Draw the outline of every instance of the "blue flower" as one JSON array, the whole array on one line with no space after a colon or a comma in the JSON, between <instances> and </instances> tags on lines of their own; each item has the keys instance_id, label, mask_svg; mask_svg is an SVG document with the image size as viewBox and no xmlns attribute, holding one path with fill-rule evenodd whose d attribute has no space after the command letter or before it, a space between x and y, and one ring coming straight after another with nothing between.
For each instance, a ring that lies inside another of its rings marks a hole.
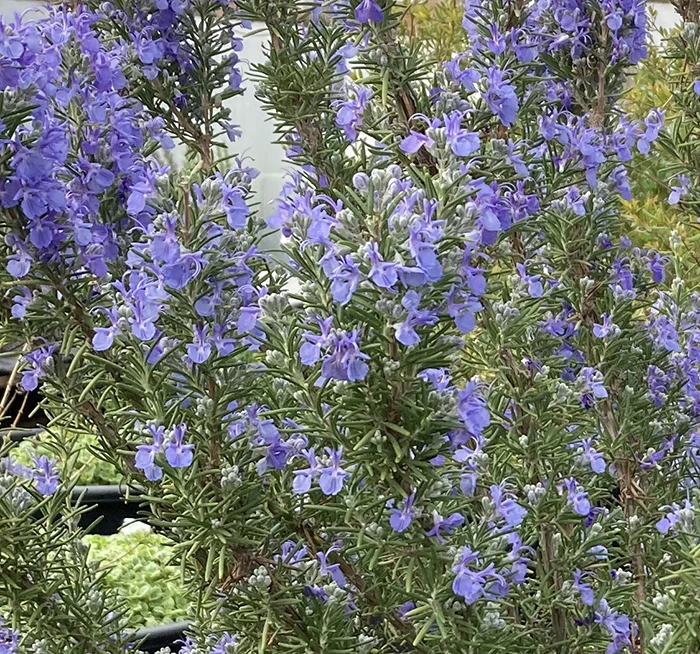
<instances>
[{"instance_id":1,"label":"blue flower","mask_svg":"<svg viewBox=\"0 0 700 654\"><path fill-rule=\"evenodd\" d=\"M209 329L207 325L193 325L194 338L194 342L187 344L186 347L187 356L191 363L196 364L204 363L210 356L212 351L212 346L207 337Z\"/></svg>"},{"instance_id":2,"label":"blue flower","mask_svg":"<svg viewBox=\"0 0 700 654\"><path fill-rule=\"evenodd\" d=\"M516 527L520 525L527 514L527 510L518 504L513 495L505 492L505 484L493 485L490 488L492 500L496 511L504 521L507 527Z\"/></svg>"},{"instance_id":3,"label":"blue flower","mask_svg":"<svg viewBox=\"0 0 700 654\"><path fill-rule=\"evenodd\" d=\"M384 16L382 9L375 0L361 0L359 4L356 7L354 12L355 18L360 24L371 22L379 23L383 20Z\"/></svg>"},{"instance_id":4,"label":"blue flower","mask_svg":"<svg viewBox=\"0 0 700 654\"><path fill-rule=\"evenodd\" d=\"M30 391L34 390L38 387L39 379L45 375L47 370L53 361L53 354L59 346L55 344L43 346L33 351L23 355L23 360L32 367L22 372L21 382L22 388L26 391Z\"/></svg>"},{"instance_id":5,"label":"blue flower","mask_svg":"<svg viewBox=\"0 0 700 654\"><path fill-rule=\"evenodd\" d=\"M587 438L568 446L570 448L582 448L581 459L590 464L591 470L597 474L602 474L606 469L606 465L605 460L602 454L594 449L592 445L593 441L593 438Z\"/></svg>"},{"instance_id":6,"label":"blue flower","mask_svg":"<svg viewBox=\"0 0 700 654\"><path fill-rule=\"evenodd\" d=\"M398 275L397 264L384 261L379 250L377 243L373 241L366 245L366 251L370 266L369 277L373 283L382 288L390 289L394 287L398 279Z\"/></svg>"},{"instance_id":7,"label":"blue flower","mask_svg":"<svg viewBox=\"0 0 700 654\"><path fill-rule=\"evenodd\" d=\"M361 125L364 112L372 96L372 89L363 85L355 85L351 87L354 92L355 99L351 99L339 101L335 101L334 105L337 109L336 120L336 124L342 129L347 140L353 143L357 138L357 128Z\"/></svg>"},{"instance_id":8,"label":"blue flower","mask_svg":"<svg viewBox=\"0 0 700 654\"><path fill-rule=\"evenodd\" d=\"M564 480L564 487L567 492L567 500L569 504L578 515L584 516L588 516L591 510L591 505L586 491L578 483L575 479L571 477Z\"/></svg>"},{"instance_id":9,"label":"blue flower","mask_svg":"<svg viewBox=\"0 0 700 654\"><path fill-rule=\"evenodd\" d=\"M0 654L17 654L19 650L19 632L9 627L4 626L4 621L0 616Z\"/></svg>"},{"instance_id":10,"label":"blue flower","mask_svg":"<svg viewBox=\"0 0 700 654\"><path fill-rule=\"evenodd\" d=\"M293 482L292 491L295 494L307 493L310 490L313 479L319 474L319 467L316 460L314 448L302 451L303 456L307 461L310 467L303 469L294 471L295 477Z\"/></svg>"},{"instance_id":11,"label":"blue flower","mask_svg":"<svg viewBox=\"0 0 700 654\"><path fill-rule=\"evenodd\" d=\"M237 635L232 635L225 631L223 634L211 649L210 654L229 654L236 649L239 643Z\"/></svg>"},{"instance_id":12,"label":"blue flower","mask_svg":"<svg viewBox=\"0 0 700 654\"><path fill-rule=\"evenodd\" d=\"M452 570L456 575L452 585L453 592L462 597L469 606L482 597L491 598L490 588L496 585L503 589L509 586L503 576L498 574L493 563L480 570L481 562L478 556L479 552L473 552L469 546L464 546Z\"/></svg>"},{"instance_id":13,"label":"blue flower","mask_svg":"<svg viewBox=\"0 0 700 654\"><path fill-rule=\"evenodd\" d=\"M396 339L404 345L409 346L416 344L421 340L414 328L419 326L434 325L438 319L436 314L428 310L419 310L418 307L421 299L421 295L415 291L409 290L405 295L401 303L403 307L408 313L404 321L396 325Z\"/></svg>"},{"instance_id":14,"label":"blue flower","mask_svg":"<svg viewBox=\"0 0 700 654\"><path fill-rule=\"evenodd\" d=\"M59 476L55 461L44 455L34 458L33 480L38 492L43 496L51 495L56 491L58 484Z\"/></svg>"},{"instance_id":15,"label":"blue flower","mask_svg":"<svg viewBox=\"0 0 700 654\"><path fill-rule=\"evenodd\" d=\"M519 106L519 101L514 87L506 81L506 73L495 67L487 69L485 78L487 85L484 98L491 111L498 116L504 126L508 127L515 122Z\"/></svg>"},{"instance_id":16,"label":"blue flower","mask_svg":"<svg viewBox=\"0 0 700 654\"><path fill-rule=\"evenodd\" d=\"M329 275L331 282L331 291L333 299L343 305L347 304L350 300L357 287L359 279L359 268L355 263L351 255L348 254L336 259Z\"/></svg>"},{"instance_id":17,"label":"blue flower","mask_svg":"<svg viewBox=\"0 0 700 654\"><path fill-rule=\"evenodd\" d=\"M604 339L611 335L615 336L619 335L620 331L619 327L612 322L613 317L603 313L601 315L602 323L594 323L593 330L593 334L598 338Z\"/></svg>"},{"instance_id":18,"label":"blue flower","mask_svg":"<svg viewBox=\"0 0 700 654\"><path fill-rule=\"evenodd\" d=\"M156 455L162 451L165 429L163 426L148 425L147 429L152 438L152 443L138 445L134 463L135 467L142 470L149 481L156 481L162 478L162 468L155 463Z\"/></svg>"},{"instance_id":19,"label":"blue flower","mask_svg":"<svg viewBox=\"0 0 700 654\"><path fill-rule=\"evenodd\" d=\"M393 508L394 500L389 500L388 504L392 507L390 514L390 524L393 530L397 532L403 532L409 527L415 514L413 510L413 505L415 498L415 490L405 499L401 508Z\"/></svg>"},{"instance_id":20,"label":"blue flower","mask_svg":"<svg viewBox=\"0 0 700 654\"><path fill-rule=\"evenodd\" d=\"M528 286L528 292L531 297L538 298L542 296L544 292L543 286L540 275L528 275L525 266L521 263L516 263L516 267L522 282Z\"/></svg>"},{"instance_id":21,"label":"blue flower","mask_svg":"<svg viewBox=\"0 0 700 654\"><path fill-rule=\"evenodd\" d=\"M341 550L341 546L338 544L334 544L325 552L317 552L317 556L320 562L320 573L323 575L329 575L332 579L340 588L344 588L346 584L346 580L339 563L329 563L329 556L332 554Z\"/></svg>"},{"instance_id":22,"label":"blue flower","mask_svg":"<svg viewBox=\"0 0 700 654\"><path fill-rule=\"evenodd\" d=\"M583 603L588 606L593 606L595 601L593 590L589 584L582 582L583 574L580 570L574 570L574 587L579 593Z\"/></svg>"},{"instance_id":23,"label":"blue flower","mask_svg":"<svg viewBox=\"0 0 700 654\"><path fill-rule=\"evenodd\" d=\"M194 445L185 443L184 438L187 428L184 423L174 427L166 443L164 452L167 461L173 468L183 468L188 467L192 463L194 455Z\"/></svg>"},{"instance_id":24,"label":"blue flower","mask_svg":"<svg viewBox=\"0 0 700 654\"><path fill-rule=\"evenodd\" d=\"M485 397L481 394L482 386L476 379L469 380L464 389L458 391L457 406L457 411L464 425L471 434L476 436L481 434L484 429L490 424L490 416Z\"/></svg>"},{"instance_id":25,"label":"blue flower","mask_svg":"<svg viewBox=\"0 0 700 654\"><path fill-rule=\"evenodd\" d=\"M452 513L449 517L444 518L435 511L433 511L433 527L426 534L427 537L435 536L440 544L444 544L445 542L441 532L443 532L448 535L451 534L454 529L463 525L465 521L464 516L458 512Z\"/></svg>"},{"instance_id":26,"label":"blue flower","mask_svg":"<svg viewBox=\"0 0 700 654\"><path fill-rule=\"evenodd\" d=\"M608 397L608 393L603 384L603 376L599 371L591 367L583 367L579 374L579 378L583 383L584 389L584 393L589 393L598 399L604 399Z\"/></svg>"},{"instance_id":27,"label":"blue flower","mask_svg":"<svg viewBox=\"0 0 700 654\"><path fill-rule=\"evenodd\" d=\"M673 205L678 204L682 197L688 194L690 186L690 180L686 175L682 174L678 176L679 186L671 186L671 192L668 198L668 204Z\"/></svg>"},{"instance_id":28,"label":"blue flower","mask_svg":"<svg viewBox=\"0 0 700 654\"><path fill-rule=\"evenodd\" d=\"M118 324L119 320L118 311L118 307L114 306L108 309L100 308L97 309L107 316L110 322L110 327L95 327L92 342L93 347L97 352L109 350L113 343L115 336L119 334L119 328Z\"/></svg>"},{"instance_id":29,"label":"blue flower","mask_svg":"<svg viewBox=\"0 0 700 654\"><path fill-rule=\"evenodd\" d=\"M343 450L342 446L337 449L325 448L325 450L330 459L329 465L320 468L319 485L324 494L329 495L336 495L342 490L345 479L351 474L342 468L341 461Z\"/></svg>"},{"instance_id":30,"label":"blue flower","mask_svg":"<svg viewBox=\"0 0 700 654\"><path fill-rule=\"evenodd\" d=\"M445 130L445 134L448 143L456 156L465 157L479 150L481 146L479 132L471 132L461 127L461 122L464 116L463 112L454 111L444 117Z\"/></svg>"},{"instance_id":31,"label":"blue flower","mask_svg":"<svg viewBox=\"0 0 700 654\"><path fill-rule=\"evenodd\" d=\"M360 350L359 345L360 330L356 329L351 332L333 330L324 344L327 353L322 362L322 377L326 379L334 379L342 381L362 381L370 369L365 361L370 358ZM306 352L307 357L311 354Z\"/></svg>"},{"instance_id":32,"label":"blue flower","mask_svg":"<svg viewBox=\"0 0 700 654\"><path fill-rule=\"evenodd\" d=\"M633 629L633 625L627 615L611 610L606 599L601 599L598 603L594 614L595 618L595 622L606 628L612 638L612 642L608 646L606 650L606 654L615 654L630 646Z\"/></svg>"}]
</instances>

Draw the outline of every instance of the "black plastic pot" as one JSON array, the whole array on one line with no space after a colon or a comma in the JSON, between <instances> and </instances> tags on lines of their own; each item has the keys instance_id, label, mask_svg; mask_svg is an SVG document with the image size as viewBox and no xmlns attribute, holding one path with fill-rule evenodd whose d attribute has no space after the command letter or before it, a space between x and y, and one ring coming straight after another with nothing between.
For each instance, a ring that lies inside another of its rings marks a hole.
<instances>
[{"instance_id":1,"label":"black plastic pot","mask_svg":"<svg viewBox=\"0 0 700 654\"><path fill-rule=\"evenodd\" d=\"M11 442L18 443L26 439L35 437L44 431L44 427L17 427L13 428L8 428L0 429L0 441L1 441L8 437Z\"/></svg>"},{"instance_id":2,"label":"black plastic pot","mask_svg":"<svg viewBox=\"0 0 700 654\"><path fill-rule=\"evenodd\" d=\"M138 519L142 505L138 501L139 493L138 489L129 488L123 485L100 485L76 486L72 491L71 498L73 505L88 506L88 510L81 514L79 523L81 528L87 528L99 520L90 530L90 533L101 535L108 535L117 533L125 519Z\"/></svg>"},{"instance_id":3,"label":"black plastic pot","mask_svg":"<svg viewBox=\"0 0 700 654\"><path fill-rule=\"evenodd\" d=\"M139 649L145 652L153 653L164 647L169 647L172 652L178 652L184 639L184 633L190 626L188 622L178 622L175 623L144 628L136 630L133 634L133 642L137 645Z\"/></svg>"}]
</instances>

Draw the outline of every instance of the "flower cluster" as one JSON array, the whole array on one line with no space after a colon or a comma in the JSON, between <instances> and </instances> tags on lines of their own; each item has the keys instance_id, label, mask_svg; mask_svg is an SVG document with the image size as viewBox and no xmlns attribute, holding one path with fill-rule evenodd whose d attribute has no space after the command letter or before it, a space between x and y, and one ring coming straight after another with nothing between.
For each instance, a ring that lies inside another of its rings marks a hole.
<instances>
[{"instance_id":1,"label":"flower cluster","mask_svg":"<svg viewBox=\"0 0 700 654\"><path fill-rule=\"evenodd\" d=\"M633 190L628 165L662 137L664 113L655 109L639 120L625 115L616 104L628 70L644 56L645 6L635 1L467 2L463 20L470 47L446 62L423 61L408 37L396 38L404 5L371 0L304 7L238 2L124 0L95 9L54 10L44 23L7 26L0 59L10 112L0 108L6 128L0 183L6 263L8 333L26 346L21 381L99 432L101 453L146 487L153 519L180 548L194 594L194 630L183 651L228 654L233 651L443 651L447 639L517 652L589 647L613 654L660 642L646 597L669 582L662 558L666 549L678 564L695 556L698 463L700 459L700 296L679 279L682 263L661 249L644 249L625 234L621 208ZM218 156L219 137L238 135L221 103L241 90L235 25L263 19L270 33L269 61L255 68L261 96L285 142L294 171L264 224L250 198L256 172L239 158ZM28 473L40 494L56 491L55 466L45 457ZM165 167L155 153L177 143L188 151L185 166ZM282 233L281 253L263 253L258 238L265 227ZM685 206L693 197L689 173L672 190L671 200Z\"/></svg>"},{"instance_id":2,"label":"flower cluster","mask_svg":"<svg viewBox=\"0 0 700 654\"><path fill-rule=\"evenodd\" d=\"M0 460L0 467L3 471L21 479L26 479L30 481L40 495L45 496L51 495L55 493L58 487L59 479L59 474L55 459L49 459L45 454L38 457L34 457L32 467L25 466L16 462L11 456Z\"/></svg>"}]
</instances>

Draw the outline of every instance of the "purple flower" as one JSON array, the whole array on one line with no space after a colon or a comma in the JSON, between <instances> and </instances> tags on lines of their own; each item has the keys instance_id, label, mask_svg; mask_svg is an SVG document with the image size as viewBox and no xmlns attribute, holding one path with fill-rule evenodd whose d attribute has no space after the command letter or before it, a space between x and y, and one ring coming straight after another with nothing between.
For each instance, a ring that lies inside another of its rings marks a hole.
<instances>
[{"instance_id":1,"label":"purple flower","mask_svg":"<svg viewBox=\"0 0 700 654\"><path fill-rule=\"evenodd\" d=\"M406 530L410 525L415 515L413 509L413 505L415 498L415 490L404 501L401 508L392 508L390 515L390 524L393 530L400 533ZM387 504L393 507L394 500L390 500Z\"/></svg>"},{"instance_id":2,"label":"purple flower","mask_svg":"<svg viewBox=\"0 0 700 654\"><path fill-rule=\"evenodd\" d=\"M632 191L629 182L629 178L627 170L624 166L618 166L612 171L611 176L622 198L628 201L632 200Z\"/></svg>"},{"instance_id":3,"label":"purple flower","mask_svg":"<svg viewBox=\"0 0 700 654\"><path fill-rule=\"evenodd\" d=\"M24 362L30 365L30 368L22 372L21 385L25 391L30 391L34 390L38 387L39 379L45 375L47 370L53 363L53 354L59 345L53 345L43 346L33 351L23 355Z\"/></svg>"},{"instance_id":4,"label":"purple flower","mask_svg":"<svg viewBox=\"0 0 700 654\"><path fill-rule=\"evenodd\" d=\"M295 478L293 482L292 491L295 495L309 492L313 479L319 474L319 467L316 460L314 447L307 450L303 450L301 454L308 461L309 468L294 471Z\"/></svg>"},{"instance_id":5,"label":"purple flower","mask_svg":"<svg viewBox=\"0 0 700 654\"><path fill-rule=\"evenodd\" d=\"M212 350L212 346L207 338L208 328L207 324L203 326L193 325L194 342L187 344L186 349L188 359L194 364L199 364L203 363L210 357Z\"/></svg>"},{"instance_id":6,"label":"purple flower","mask_svg":"<svg viewBox=\"0 0 700 654\"><path fill-rule=\"evenodd\" d=\"M236 343L235 339L226 336L226 328L224 324L215 323L213 327L212 338L212 343L216 348L219 356L227 356L234 351Z\"/></svg>"},{"instance_id":7,"label":"purple flower","mask_svg":"<svg viewBox=\"0 0 700 654\"><path fill-rule=\"evenodd\" d=\"M465 157L479 150L481 146L479 132L470 132L461 128L461 122L464 116L463 112L454 111L444 117L445 131L445 135L448 143L456 156Z\"/></svg>"},{"instance_id":8,"label":"purple flower","mask_svg":"<svg viewBox=\"0 0 700 654\"><path fill-rule=\"evenodd\" d=\"M30 269L33 259L26 250L22 249L20 251L8 257L6 268L10 275L16 278L21 278L27 275Z\"/></svg>"},{"instance_id":9,"label":"purple flower","mask_svg":"<svg viewBox=\"0 0 700 654\"><path fill-rule=\"evenodd\" d=\"M233 229L241 229L246 227L248 218L250 211L245 201L244 194L245 191L241 188L228 186L226 183L222 183L222 206L227 218L228 225Z\"/></svg>"},{"instance_id":10,"label":"purple flower","mask_svg":"<svg viewBox=\"0 0 700 654\"><path fill-rule=\"evenodd\" d=\"M110 327L95 327L92 342L93 347L97 352L109 350L113 343L115 336L119 334L119 330L118 323L119 319L117 305L107 309L101 309L101 312L108 317L110 323Z\"/></svg>"},{"instance_id":11,"label":"purple flower","mask_svg":"<svg viewBox=\"0 0 700 654\"><path fill-rule=\"evenodd\" d=\"M588 438L568 446L571 448L579 448L583 449L580 455L582 460L590 465L592 471L598 474L605 472L607 466L606 465L605 460L602 454L594 449L592 445L593 438Z\"/></svg>"},{"instance_id":12,"label":"purple flower","mask_svg":"<svg viewBox=\"0 0 700 654\"><path fill-rule=\"evenodd\" d=\"M17 289L18 294L13 296L13 305L11 311L12 316L16 319L21 320L25 318L27 309L33 300L33 295L29 288L25 286L19 286Z\"/></svg>"},{"instance_id":13,"label":"purple flower","mask_svg":"<svg viewBox=\"0 0 700 654\"><path fill-rule=\"evenodd\" d=\"M695 514L692 503L687 499L685 499L682 507L675 503L669 506L662 507L668 510L664 517L659 520L655 525L657 530L662 534L668 534L670 530L674 532L679 531L679 524L682 531L690 531L689 527L693 526L695 519Z\"/></svg>"},{"instance_id":14,"label":"purple flower","mask_svg":"<svg viewBox=\"0 0 700 654\"><path fill-rule=\"evenodd\" d=\"M168 463L175 468L185 468L192 464L193 458L194 445L184 443L184 437L187 429L186 425L183 423L174 427L165 445L165 456Z\"/></svg>"},{"instance_id":15,"label":"purple flower","mask_svg":"<svg viewBox=\"0 0 700 654\"><path fill-rule=\"evenodd\" d=\"M398 617L403 621L407 620L406 614L415 609L415 603L411 601L408 601L403 603L398 607L397 612Z\"/></svg>"},{"instance_id":16,"label":"purple flower","mask_svg":"<svg viewBox=\"0 0 700 654\"><path fill-rule=\"evenodd\" d=\"M653 282L656 284L660 284L664 282L665 278L665 266L669 261L668 257L663 256L654 250L648 253L648 268L652 275Z\"/></svg>"},{"instance_id":17,"label":"purple flower","mask_svg":"<svg viewBox=\"0 0 700 654\"><path fill-rule=\"evenodd\" d=\"M4 627L4 621L0 616L0 654L17 654L19 647L19 632L9 627Z\"/></svg>"},{"instance_id":18,"label":"purple flower","mask_svg":"<svg viewBox=\"0 0 700 654\"><path fill-rule=\"evenodd\" d=\"M645 155L649 153L650 149L650 144L657 139L660 131L663 125L664 114L665 113L656 109L652 109L649 113L644 122L646 128L644 133L637 142L637 147L640 153Z\"/></svg>"},{"instance_id":19,"label":"purple flower","mask_svg":"<svg viewBox=\"0 0 700 654\"><path fill-rule=\"evenodd\" d=\"M355 19L361 24L372 22L378 23L382 21L384 17L383 11L379 5L375 0L361 0L355 9Z\"/></svg>"},{"instance_id":20,"label":"purple flower","mask_svg":"<svg viewBox=\"0 0 700 654\"><path fill-rule=\"evenodd\" d=\"M359 349L359 330L356 329L349 333L343 330L339 332L334 331L330 335L328 345L329 354L322 361L322 378L353 382L364 380L370 368L365 361L370 358Z\"/></svg>"},{"instance_id":21,"label":"purple flower","mask_svg":"<svg viewBox=\"0 0 700 654\"><path fill-rule=\"evenodd\" d=\"M366 252L370 265L369 279L379 287L389 289L393 288L398 279L398 275L397 264L384 261L379 250L379 246L373 241L367 244Z\"/></svg>"},{"instance_id":22,"label":"purple flower","mask_svg":"<svg viewBox=\"0 0 700 654\"><path fill-rule=\"evenodd\" d=\"M445 540L442 536L441 532L443 532L447 535L451 534L454 529L463 525L465 521L464 517L459 513L456 512L452 514L447 518L444 518L435 511L433 511L433 528L426 533L426 537L435 536L440 544L444 544Z\"/></svg>"},{"instance_id":23,"label":"purple flower","mask_svg":"<svg viewBox=\"0 0 700 654\"><path fill-rule=\"evenodd\" d=\"M446 368L428 368L420 372L419 372L417 376L424 381L431 384L436 391L443 392L452 389L451 382L451 378L449 372Z\"/></svg>"},{"instance_id":24,"label":"purple flower","mask_svg":"<svg viewBox=\"0 0 700 654\"><path fill-rule=\"evenodd\" d=\"M321 334L317 335L307 331L302 334L305 341L300 348L300 359L303 365L314 365L320 358L322 349L324 349L331 343L331 325L334 318L331 316L323 320L317 317L316 320L321 330Z\"/></svg>"},{"instance_id":25,"label":"purple flower","mask_svg":"<svg viewBox=\"0 0 700 654\"><path fill-rule=\"evenodd\" d=\"M145 477L151 481L156 481L162 478L162 469L154 463L156 455L162 451L165 428L162 426L149 425L147 429L152 437L152 443L138 445L134 463L135 467L144 471Z\"/></svg>"},{"instance_id":26,"label":"purple flower","mask_svg":"<svg viewBox=\"0 0 700 654\"><path fill-rule=\"evenodd\" d=\"M495 67L491 67L486 72L486 80L487 86L484 98L490 110L499 117L504 126L508 127L515 122L519 106L518 98L514 87L506 81L506 73Z\"/></svg>"},{"instance_id":27,"label":"purple flower","mask_svg":"<svg viewBox=\"0 0 700 654\"><path fill-rule=\"evenodd\" d=\"M500 32L498 24L492 23L489 27L489 38L486 39L486 45L488 49L492 54L497 55L504 54L506 47L506 41L505 36Z\"/></svg>"},{"instance_id":28,"label":"purple flower","mask_svg":"<svg viewBox=\"0 0 700 654\"><path fill-rule=\"evenodd\" d=\"M525 266L517 262L516 267L522 282L528 286L528 292L531 297L538 298L542 296L544 291L540 275L528 275Z\"/></svg>"},{"instance_id":29,"label":"purple flower","mask_svg":"<svg viewBox=\"0 0 700 654\"><path fill-rule=\"evenodd\" d=\"M340 563L329 563L328 559L331 554L335 552L339 552L342 547L338 544L334 544L325 552L317 552L317 556L320 562L320 573L323 575L330 575L333 580L340 588L344 588L346 584L346 579L340 568Z\"/></svg>"},{"instance_id":30,"label":"purple flower","mask_svg":"<svg viewBox=\"0 0 700 654\"><path fill-rule=\"evenodd\" d=\"M336 262L328 276L331 281L331 291L333 299L343 305L347 304L350 300L357 287L359 279L359 268L354 262L352 256L348 254L340 257Z\"/></svg>"},{"instance_id":31,"label":"purple flower","mask_svg":"<svg viewBox=\"0 0 700 654\"><path fill-rule=\"evenodd\" d=\"M507 583L503 576L496 573L493 562L481 570L477 569L482 565L478 557L478 552L472 552L469 546L464 546L456 563L452 568L456 575L452 585L453 592L462 597L469 606L482 597L490 597L489 588L494 585L507 588Z\"/></svg>"},{"instance_id":32,"label":"purple flower","mask_svg":"<svg viewBox=\"0 0 700 654\"><path fill-rule=\"evenodd\" d=\"M324 494L329 495L336 495L342 490L345 478L349 476L349 473L341 467L341 460L343 448L342 446L335 450L328 448L324 448L330 458L330 462L328 466L320 468L319 485Z\"/></svg>"},{"instance_id":33,"label":"purple flower","mask_svg":"<svg viewBox=\"0 0 700 654\"><path fill-rule=\"evenodd\" d=\"M620 331L619 327L612 322L612 315L608 316L605 312L601 315L602 323L595 323L593 327L593 334L598 338L604 339L611 335L615 337L619 335Z\"/></svg>"},{"instance_id":34,"label":"purple flower","mask_svg":"<svg viewBox=\"0 0 700 654\"><path fill-rule=\"evenodd\" d=\"M411 130L408 136L402 140L399 146L402 151L408 154L413 154L419 151L423 146L430 147L435 144L434 143L433 139L417 131Z\"/></svg>"},{"instance_id":35,"label":"purple flower","mask_svg":"<svg viewBox=\"0 0 700 654\"><path fill-rule=\"evenodd\" d=\"M482 393L482 386L475 378L466 383L465 389L458 391L457 406L458 413L464 425L471 434L476 436L481 434L484 429L490 424L490 415L485 398Z\"/></svg>"},{"instance_id":36,"label":"purple flower","mask_svg":"<svg viewBox=\"0 0 700 654\"><path fill-rule=\"evenodd\" d=\"M679 337L677 329L671 320L666 315L658 315L649 322L648 328L655 345L660 348L663 348L669 352L681 352L682 348L679 342Z\"/></svg>"},{"instance_id":37,"label":"purple flower","mask_svg":"<svg viewBox=\"0 0 700 654\"><path fill-rule=\"evenodd\" d=\"M606 650L606 654L616 654L631 645L632 628L633 626L628 616L610 609L608 603L605 599L601 599L598 603L595 613L595 622L606 628L612 638L612 642L608 646Z\"/></svg>"},{"instance_id":38,"label":"purple flower","mask_svg":"<svg viewBox=\"0 0 700 654\"><path fill-rule=\"evenodd\" d=\"M578 483L575 479L571 477L564 480L564 487L567 492L567 501L576 513L582 516L587 516L591 510L591 505L586 491Z\"/></svg>"},{"instance_id":39,"label":"purple flower","mask_svg":"<svg viewBox=\"0 0 700 654\"><path fill-rule=\"evenodd\" d=\"M593 590L590 585L582 581L583 574L579 569L574 572L574 588L579 592L582 602L587 606L593 606L594 602L595 602Z\"/></svg>"},{"instance_id":40,"label":"purple flower","mask_svg":"<svg viewBox=\"0 0 700 654\"><path fill-rule=\"evenodd\" d=\"M33 479L37 490L40 494L46 496L51 495L57 490L59 476L55 461L44 455L34 458L34 464Z\"/></svg>"},{"instance_id":41,"label":"purple flower","mask_svg":"<svg viewBox=\"0 0 700 654\"><path fill-rule=\"evenodd\" d=\"M640 467L643 469L648 469L654 467L658 467L660 462L663 460L667 453L671 452L678 437L674 434L663 442L658 450L649 449L641 462Z\"/></svg>"},{"instance_id":42,"label":"purple flower","mask_svg":"<svg viewBox=\"0 0 700 654\"><path fill-rule=\"evenodd\" d=\"M601 373L592 367L583 367L579 374L579 380L584 384L584 393L589 393L598 399L604 399L608 397L608 393L603 384L603 378Z\"/></svg>"},{"instance_id":43,"label":"purple flower","mask_svg":"<svg viewBox=\"0 0 700 654\"><path fill-rule=\"evenodd\" d=\"M240 308L237 323L236 325L238 334L245 334L254 330L261 314L261 310L259 306L254 305L252 306L244 306Z\"/></svg>"},{"instance_id":44,"label":"purple flower","mask_svg":"<svg viewBox=\"0 0 700 654\"><path fill-rule=\"evenodd\" d=\"M495 510L504 521L507 527L518 527L522 522L527 513L526 509L518 504L513 495L505 491L505 484L493 485L490 487L491 495Z\"/></svg>"},{"instance_id":45,"label":"purple flower","mask_svg":"<svg viewBox=\"0 0 700 654\"><path fill-rule=\"evenodd\" d=\"M362 118L367 105L372 96L372 91L369 87L362 85L355 85L351 88L354 89L355 99L351 99L335 102L335 107L337 107L336 124L342 129L345 136L348 141L353 142L357 139L357 129L362 123Z\"/></svg>"},{"instance_id":46,"label":"purple flower","mask_svg":"<svg viewBox=\"0 0 700 654\"><path fill-rule=\"evenodd\" d=\"M476 326L476 314L483 310L483 306L477 298L463 292L463 290L455 285L452 285L446 295L447 299L447 306L448 314L454 319L456 327L460 332L465 334L471 332Z\"/></svg>"},{"instance_id":47,"label":"purple flower","mask_svg":"<svg viewBox=\"0 0 700 654\"><path fill-rule=\"evenodd\" d=\"M690 180L686 175L682 174L678 176L679 186L672 186L668 199L668 204L673 205L678 204L682 197L688 194L690 185Z\"/></svg>"},{"instance_id":48,"label":"purple flower","mask_svg":"<svg viewBox=\"0 0 700 654\"><path fill-rule=\"evenodd\" d=\"M421 340L414 328L419 326L432 325L436 323L438 319L434 313L428 310L419 310L418 307L421 299L421 295L415 291L409 289L402 300L402 306L409 312L405 320L396 326L396 339L404 345L409 346L416 344Z\"/></svg>"},{"instance_id":49,"label":"purple flower","mask_svg":"<svg viewBox=\"0 0 700 654\"><path fill-rule=\"evenodd\" d=\"M573 186L568 189L564 199L567 205L573 212L576 216L583 216L586 212L585 203L589 197L588 193L582 195L580 190L577 186Z\"/></svg>"},{"instance_id":50,"label":"purple flower","mask_svg":"<svg viewBox=\"0 0 700 654\"><path fill-rule=\"evenodd\" d=\"M211 650L211 654L228 654L236 649L239 643L237 635L231 635L227 632L224 632L223 634Z\"/></svg>"}]
</instances>

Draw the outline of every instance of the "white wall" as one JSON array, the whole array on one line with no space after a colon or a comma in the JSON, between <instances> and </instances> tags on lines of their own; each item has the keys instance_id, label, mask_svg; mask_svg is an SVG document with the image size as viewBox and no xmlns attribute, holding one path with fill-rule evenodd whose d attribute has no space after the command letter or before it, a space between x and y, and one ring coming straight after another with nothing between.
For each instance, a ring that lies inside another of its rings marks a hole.
<instances>
[{"instance_id":1,"label":"white wall","mask_svg":"<svg viewBox=\"0 0 700 654\"><path fill-rule=\"evenodd\" d=\"M663 2L649 2L647 6L655 13L653 20L653 25L657 28L669 30L680 22L680 17L673 6L669 3ZM655 43L660 43L661 39L658 29L652 31L652 37Z\"/></svg>"}]
</instances>

